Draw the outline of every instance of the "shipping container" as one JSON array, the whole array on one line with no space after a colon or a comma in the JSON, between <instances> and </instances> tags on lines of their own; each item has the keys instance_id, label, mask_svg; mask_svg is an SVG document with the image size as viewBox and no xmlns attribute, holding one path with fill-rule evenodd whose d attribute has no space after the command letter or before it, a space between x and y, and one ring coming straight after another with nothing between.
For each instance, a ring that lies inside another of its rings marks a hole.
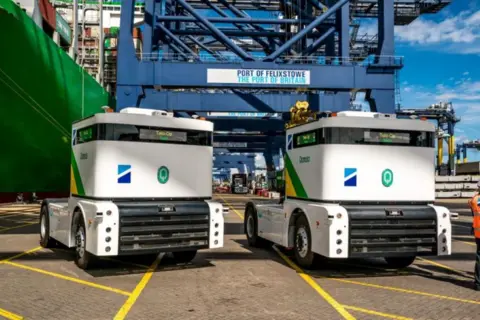
<instances>
[{"instance_id":1,"label":"shipping container","mask_svg":"<svg viewBox=\"0 0 480 320\"><path fill-rule=\"evenodd\" d=\"M91 29L91 37L95 38L99 38L100 36L100 28L97 26L93 26Z\"/></svg>"},{"instance_id":2,"label":"shipping container","mask_svg":"<svg viewBox=\"0 0 480 320\"><path fill-rule=\"evenodd\" d=\"M111 27L110 30L110 34L115 36L118 35L119 31L119 27Z\"/></svg>"},{"instance_id":3,"label":"shipping container","mask_svg":"<svg viewBox=\"0 0 480 320\"><path fill-rule=\"evenodd\" d=\"M54 8L51 3L47 0L39 0L38 2L40 10L41 13L44 20L51 28L55 30L56 28L56 12Z\"/></svg>"},{"instance_id":4,"label":"shipping container","mask_svg":"<svg viewBox=\"0 0 480 320\"><path fill-rule=\"evenodd\" d=\"M133 31L133 38L135 39L139 39L141 36L141 32L139 28L134 28Z\"/></svg>"},{"instance_id":5,"label":"shipping container","mask_svg":"<svg viewBox=\"0 0 480 320\"><path fill-rule=\"evenodd\" d=\"M110 47L108 48L116 48L117 46L117 38L111 38L110 41Z\"/></svg>"}]
</instances>

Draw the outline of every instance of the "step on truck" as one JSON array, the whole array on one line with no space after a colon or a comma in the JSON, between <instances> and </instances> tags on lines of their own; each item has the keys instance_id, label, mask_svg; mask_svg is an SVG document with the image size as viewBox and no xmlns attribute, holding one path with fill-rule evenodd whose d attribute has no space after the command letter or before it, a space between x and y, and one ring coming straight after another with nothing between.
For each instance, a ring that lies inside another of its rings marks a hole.
<instances>
[{"instance_id":1,"label":"step on truck","mask_svg":"<svg viewBox=\"0 0 480 320\"><path fill-rule=\"evenodd\" d=\"M145 255L172 252L177 262L188 262L195 257L197 250L223 247L224 221L222 204L212 201L213 123L208 121L182 118L174 118L172 114L155 110L127 108L117 113L113 112L99 113L72 124L71 178L70 197L66 199L45 199L41 205L40 224L40 242L43 247L52 247L58 242L70 248L75 248L75 262L82 270L90 267L97 257L111 257L129 255Z\"/></svg>"},{"instance_id":2,"label":"step on truck","mask_svg":"<svg viewBox=\"0 0 480 320\"><path fill-rule=\"evenodd\" d=\"M249 245L256 246L266 241L293 250L296 261L303 267L311 267L317 257L337 259L377 257L383 258L390 268L401 268L409 266L417 256L431 256L450 255L452 235L450 213L447 208L434 205L435 195L435 150L434 146L435 126L427 121L408 119L399 119L394 115L355 111L335 113L286 129L286 153L284 161L285 188L283 197L278 202L252 201L247 203L245 209L245 231Z\"/></svg>"}]
</instances>

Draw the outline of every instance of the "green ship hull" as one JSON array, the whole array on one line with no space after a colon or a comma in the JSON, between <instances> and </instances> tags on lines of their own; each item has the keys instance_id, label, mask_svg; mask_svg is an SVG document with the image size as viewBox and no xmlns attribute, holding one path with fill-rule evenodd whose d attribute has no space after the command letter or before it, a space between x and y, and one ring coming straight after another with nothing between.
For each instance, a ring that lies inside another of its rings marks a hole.
<instances>
[{"instance_id":1,"label":"green ship hull","mask_svg":"<svg viewBox=\"0 0 480 320\"><path fill-rule=\"evenodd\" d=\"M70 180L70 162L71 122L102 111L101 107L106 105L114 107L114 100L93 78L78 65L44 33L25 12L10 0L0 0L0 24L2 47L0 51L0 133L2 137L2 155L0 159L0 193L33 192L69 192Z\"/></svg>"}]
</instances>

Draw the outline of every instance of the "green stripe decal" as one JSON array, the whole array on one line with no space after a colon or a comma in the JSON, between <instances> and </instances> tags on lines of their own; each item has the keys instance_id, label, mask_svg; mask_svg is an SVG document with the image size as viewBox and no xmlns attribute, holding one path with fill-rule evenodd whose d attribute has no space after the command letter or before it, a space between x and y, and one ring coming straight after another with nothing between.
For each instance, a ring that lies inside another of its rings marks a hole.
<instances>
[{"instance_id":1,"label":"green stripe decal","mask_svg":"<svg viewBox=\"0 0 480 320\"><path fill-rule=\"evenodd\" d=\"M71 156L71 163L75 180L76 185L77 189L77 194L80 195L85 195L85 193L83 185L79 171L78 167L73 150L72 149Z\"/></svg>"},{"instance_id":2,"label":"green stripe decal","mask_svg":"<svg viewBox=\"0 0 480 320\"><path fill-rule=\"evenodd\" d=\"M308 196L297 173L289 157L288 153L286 153L285 158L285 166L287 170L291 180L293 186L297 195L297 197L302 198L308 198Z\"/></svg>"}]
</instances>

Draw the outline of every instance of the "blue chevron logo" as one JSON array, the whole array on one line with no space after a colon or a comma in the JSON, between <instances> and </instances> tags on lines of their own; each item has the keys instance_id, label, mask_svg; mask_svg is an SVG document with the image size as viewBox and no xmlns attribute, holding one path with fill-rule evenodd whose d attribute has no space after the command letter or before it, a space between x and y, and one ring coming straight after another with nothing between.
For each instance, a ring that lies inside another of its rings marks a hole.
<instances>
[{"instance_id":1,"label":"blue chevron logo","mask_svg":"<svg viewBox=\"0 0 480 320\"><path fill-rule=\"evenodd\" d=\"M72 133L71 140L72 146L76 145L76 135L77 131L76 129L72 129Z\"/></svg>"},{"instance_id":2,"label":"blue chevron logo","mask_svg":"<svg viewBox=\"0 0 480 320\"><path fill-rule=\"evenodd\" d=\"M287 149L289 150L293 149L293 135L291 134L287 136Z\"/></svg>"},{"instance_id":3,"label":"blue chevron logo","mask_svg":"<svg viewBox=\"0 0 480 320\"><path fill-rule=\"evenodd\" d=\"M118 165L117 174L117 182L122 184L127 183L127 184L131 183L131 165Z\"/></svg>"},{"instance_id":4,"label":"blue chevron logo","mask_svg":"<svg viewBox=\"0 0 480 320\"><path fill-rule=\"evenodd\" d=\"M344 186L351 187L356 187L357 185L357 169L355 168L344 168Z\"/></svg>"}]
</instances>

